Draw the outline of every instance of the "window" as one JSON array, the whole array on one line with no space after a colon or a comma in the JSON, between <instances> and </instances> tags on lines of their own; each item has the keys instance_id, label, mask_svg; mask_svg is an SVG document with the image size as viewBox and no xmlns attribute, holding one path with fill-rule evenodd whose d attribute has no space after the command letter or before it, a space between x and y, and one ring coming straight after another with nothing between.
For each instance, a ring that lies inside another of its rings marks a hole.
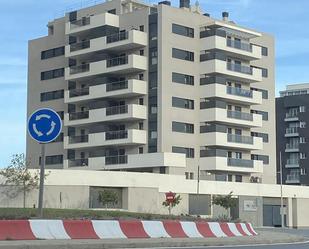
<instances>
[{"instance_id":1,"label":"window","mask_svg":"<svg viewBox=\"0 0 309 249\"><path fill-rule=\"evenodd\" d=\"M269 156L263 155L252 154L251 156L251 160L259 160L263 161L263 164L269 164Z\"/></svg>"},{"instance_id":2,"label":"window","mask_svg":"<svg viewBox=\"0 0 309 249\"><path fill-rule=\"evenodd\" d=\"M192 124L179 122L173 121L172 124L172 131L176 132L187 133L192 133L193 135L194 131L194 125Z\"/></svg>"},{"instance_id":3,"label":"window","mask_svg":"<svg viewBox=\"0 0 309 249\"><path fill-rule=\"evenodd\" d=\"M110 9L112 10L108 10L108 13L116 15L116 9Z\"/></svg>"},{"instance_id":4,"label":"window","mask_svg":"<svg viewBox=\"0 0 309 249\"><path fill-rule=\"evenodd\" d=\"M172 148L172 152L175 153L180 153L185 154L187 158L194 158L194 148L189 148L181 147L173 146Z\"/></svg>"},{"instance_id":5,"label":"window","mask_svg":"<svg viewBox=\"0 0 309 249\"><path fill-rule=\"evenodd\" d=\"M140 55L143 56L144 56L144 50L140 50Z\"/></svg>"},{"instance_id":6,"label":"window","mask_svg":"<svg viewBox=\"0 0 309 249\"><path fill-rule=\"evenodd\" d=\"M143 154L143 147L139 147L139 154Z\"/></svg>"},{"instance_id":7,"label":"window","mask_svg":"<svg viewBox=\"0 0 309 249\"><path fill-rule=\"evenodd\" d=\"M264 133L255 132L251 132L251 136L255 137L259 137L263 138L263 142L266 143L270 142L269 141L269 137L268 134Z\"/></svg>"},{"instance_id":8,"label":"window","mask_svg":"<svg viewBox=\"0 0 309 249\"><path fill-rule=\"evenodd\" d=\"M187 109L194 109L194 100L187 99L175 97L172 97L172 106L175 107Z\"/></svg>"},{"instance_id":9,"label":"window","mask_svg":"<svg viewBox=\"0 0 309 249\"><path fill-rule=\"evenodd\" d=\"M65 119L64 118L64 111L60 111L56 113L60 116L61 120Z\"/></svg>"},{"instance_id":10,"label":"window","mask_svg":"<svg viewBox=\"0 0 309 249\"><path fill-rule=\"evenodd\" d=\"M140 31L144 32L144 25L140 25L139 28Z\"/></svg>"},{"instance_id":11,"label":"window","mask_svg":"<svg viewBox=\"0 0 309 249\"><path fill-rule=\"evenodd\" d=\"M263 111L251 110L251 113L258 114L262 115L262 119L265 121L268 121L268 112Z\"/></svg>"},{"instance_id":12,"label":"window","mask_svg":"<svg viewBox=\"0 0 309 249\"><path fill-rule=\"evenodd\" d=\"M47 165L62 164L63 162L63 155L55 155L51 156L46 156L45 159L45 164ZM41 156L39 159L39 164L41 164Z\"/></svg>"},{"instance_id":13,"label":"window","mask_svg":"<svg viewBox=\"0 0 309 249\"><path fill-rule=\"evenodd\" d=\"M60 133L58 137L54 140L51 142L63 142L64 134L62 133Z\"/></svg>"},{"instance_id":14,"label":"window","mask_svg":"<svg viewBox=\"0 0 309 249\"><path fill-rule=\"evenodd\" d=\"M139 80L142 80L143 82L144 78L144 74L142 73L140 74L139 75Z\"/></svg>"},{"instance_id":15,"label":"window","mask_svg":"<svg viewBox=\"0 0 309 249\"><path fill-rule=\"evenodd\" d=\"M235 182L242 182L242 175L235 175Z\"/></svg>"},{"instance_id":16,"label":"window","mask_svg":"<svg viewBox=\"0 0 309 249\"><path fill-rule=\"evenodd\" d=\"M173 72L172 75L172 82L184 84L190 85L194 85L194 76L178 73Z\"/></svg>"},{"instance_id":17,"label":"window","mask_svg":"<svg viewBox=\"0 0 309 249\"><path fill-rule=\"evenodd\" d=\"M300 128L305 128L306 126L306 122L300 122Z\"/></svg>"},{"instance_id":18,"label":"window","mask_svg":"<svg viewBox=\"0 0 309 249\"><path fill-rule=\"evenodd\" d=\"M195 29L184 26L176 24L172 24L172 31L175 35L176 34L189 37L194 38L194 30Z\"/></svg>"},{"instance_id":19,"label":"window","mask_svg":"<svg viewBox=\"0 0 309 249\"><path fill-rule=\"evenodd\" d=\"M60 47L47 50L41 52L41 58L42 60L51 58L59 56L64 55L65 50L64 47L64 46Z\"/></svg>"},{"instance_id":20,"label":"window","mask_svg":"<svg viewBox=\"0 0 309 249\"><path fill-rule=\"evenodd\" d=\"M268 99L268 91L263 89L253 88L250 89L253 91L258 91L262 93L262 98L264 99Z\"/></svg>"},{"instance_id":21,"label":"window","mask_svg":"<svg viewBox=\"0 0 309 249\"><path fill-rule=\"evenodd\" d=\"M232 182L232 175L228 174L228 181L231 182Z\"/></svg>"},{"instance_id":22,"label":"window","mask_svg":"<svg viewBox=\"0 0 309 249\"><path fill-rule=\"evenodd\" d=\"M157 131L151 131L150 136L151 139L156 139L157 137Z\"/></svg>"},{"instance_id":23,"label":"window","mask_svg":"<svg viewBox=\"0 0 309 249\"><path fill-rule=\"evenodd\" d=\"M190 61L194 61L194 53L189 51L173 48L172 51L172 57L174 58Z\"/></svg>"},{"instance_id":24,"label":"window","mask_svg":"<svg viewBox=\"0 0 309 249\"><path fill-rule=\"evenodd\" d=\"M64 68L59 68L61 69L56 69L48 71L42 72L41 73L41 80L47 80L55 78L62 77L64 76Z\"/></svg>"},{"instance_id":25,"label":"window","mask_svg":"<svg viewBox=\"0 0 309 249\"><path fill-rule=\"evenodd\" d=\"M143 130L144 126L143 127L143 122L139 122L139 130Z\"/></svg>"},{"instance_id":26,"label":"window","mask_svg":"<svg viewBox=\"0 0 309 249\"><path fill-rule=\"evenodd\" d=\"M306 159L307 157L306 158L306 153L301 152L299 155L300 157L300 159Z\"/></svg>"},{"instance_id":27,"label":"window","mask_svg":"<svg viewBox=\"0 0 309 249\"><path fill-rule=\"evenodd\" d=\"M194 179L194 175L193 172L185 172L185 175L186 179Z\"/></svg>"},{"instance_id":28,"label":"window","mask_svg":"<svg viewBox=\"0 0 309 249\"><path fill-rule=\"evenodd\" d=\"M52 100L64 98L64 90L56 90L58 91L54 91L41 93L41 97L40 98L41 102Z\"/></svg>"},{"instance_id":29,"label":"window","mask_svg":"<svg viewBox=\"0 0 309 249\"><path fill-rule=\"evenodd\" d=\"M261 52L263 56L268 56L268 48L266 47L261 47Z\"/></svg>"},{"instance_id":30,"label":"window","mask_svg":"<svg viewBox=\"0 0 309 249\"><path fill-rule=\"evenodd\" d=\"M305 106L300 106L299 109L300 112L305 112Z\"/></svg>"},{"instance_id":31,"label":"window","mask_svg":"<svg viewBox=\"0 0 309 249\"><path fill-rule=\"evenodd\" d=\"M306 138L304 137L300 137L300 143L306 143Z\"/></svg>"},{"instance_id":32,"label":"window","mask_svg":"<svg viewBox=\"0 0 309 249\"><path fill-rule=\"evenodd\" d=\"M263 77L267 78L268 76L268 69L264 68L261 68L262 72L262 77Z\"/></svg>"},{"instance_id":33,"label":"window","mask_svg":"<svg viewBox=\"0 0 309 249\"><path fill-rule=\"evenodd\" d=\"M150 64L153 65L157 65L158 61L157 48L153 48L151 49L150 50Z\"/></svg>"}]
</instances>

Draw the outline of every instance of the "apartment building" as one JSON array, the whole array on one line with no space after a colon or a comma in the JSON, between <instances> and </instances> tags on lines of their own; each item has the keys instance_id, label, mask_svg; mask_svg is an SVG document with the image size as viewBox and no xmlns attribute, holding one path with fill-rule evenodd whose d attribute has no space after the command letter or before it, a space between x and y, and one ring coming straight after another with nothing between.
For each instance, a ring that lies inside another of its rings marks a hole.
<instances>
[{"instance_id":1,"label":"apartment building","mask_svg":"<svg viewBox=\"0 0 309 249\"><path fill-rule=\"evenodd\" d=\"M197 5L191 6L189 0L180 0L180 7L173 7L168 0L152 5L133 0L113 0L67 13L64 17L48 22L48 35L29 42L28 111L28 117L36 108L47 107L57 110L63 118L63 130L60 138L46 146L46 167L53 169L116 170L183 175L188 179L198 179L225 181L276 183L276 169L274 67L274 40L270 35L239 26L229 19L227 12L223 12L222 20L214 19ZM27 135L27 157L32 168L38 167L40 160L40 147Z\"/></svg>"},{"instance_id":2,"label":"apartment building","mask_svg":"<svg viewBox=\"0 0 309 249\"><path fill-rule=\"evenodd\" d=\"M280 92L280 96L276 100L276 119L277 153L277 171L280 172L282 168L282 180L283 184L304 185L309 185L309 179L307 174L308 170L308 160L307 158L309 149L308 142L309 137L308 132L307 123L309 123L309 119L307 112L309 109L309 83L304 84L299 84L287 85L286 90ZM277 182L281 183L281 178L279 173L277 176ZM280 160L280 153L281 155L281 163Z\"/></svg>"}]
</instances>

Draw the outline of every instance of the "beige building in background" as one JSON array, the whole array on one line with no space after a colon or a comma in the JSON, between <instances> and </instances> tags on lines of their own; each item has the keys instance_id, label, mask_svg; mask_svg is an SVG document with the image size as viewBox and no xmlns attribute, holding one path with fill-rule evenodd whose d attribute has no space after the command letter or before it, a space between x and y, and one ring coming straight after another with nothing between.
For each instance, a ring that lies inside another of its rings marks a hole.
<instances>
[{"instance_id":1,"label":"beige building in background","mask_svg":"<svg viewBox=\"0 0 309 249\"><path fill-rule=\"evenodd\" d=\"M133 0L114 0L68 13L64 17L48 22L48 36L29 41L28 106L28 118L37 108L48 107L57 111L63 119L63 131L57 140L46 145L46 167L50 169L107 170L127 171L182 175L189 179L197 179L240 182L261 182L271 184L276 182L275 96L274 67L274 40L270 35L239 26L227 18L229 13L223 12L223 20L217 20L202 11L199 6L190 6L189 0L181 1L180 8L171 6L167 0L156 5L150 5ZM37 168L40 162L40 146L27 135L27 156L32 168Z\"/></svg>"}]
</instances>

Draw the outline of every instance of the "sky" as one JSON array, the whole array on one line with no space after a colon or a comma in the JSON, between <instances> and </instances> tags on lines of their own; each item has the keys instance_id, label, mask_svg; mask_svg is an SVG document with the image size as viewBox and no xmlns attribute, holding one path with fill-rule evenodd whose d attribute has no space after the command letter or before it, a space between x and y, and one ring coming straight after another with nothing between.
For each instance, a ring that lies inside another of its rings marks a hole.
<instances>
[{"instance_id":1,"label":"sky","mask_svg":"<svg viewBox=\"0 0 309 249\"><path fill-rule=\"evenodd\" d=\"M39 0L0 0L0 116L0 129L2 133L0 140L0 168L8 165L13 154L25 152L26 121L27 67L27 54L28 40L47 35L46 23L73 7L79 7L90 0ZM309 65L308 61L309 49L309 19L307 15L309 4L309 0L199 0L200 5L204 11L210 13L212 17L221 19L221 11L229 11L230 19L240 25L272 34L276 40L276 86L277 92L284 89L285 84L309 82ZM178 1L172 1L173 6L178 6ZM151 0L145 0L154 4L156 2ZM196 3L191 0L191 4Z\"/></svg>"}]
</instances>

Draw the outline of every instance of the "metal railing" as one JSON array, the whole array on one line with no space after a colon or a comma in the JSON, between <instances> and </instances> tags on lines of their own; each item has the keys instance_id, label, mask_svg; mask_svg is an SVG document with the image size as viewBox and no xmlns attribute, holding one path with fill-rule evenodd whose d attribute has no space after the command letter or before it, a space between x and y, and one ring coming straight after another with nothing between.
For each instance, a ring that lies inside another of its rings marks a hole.
<instances>
[{"instance_id":1,"label":"metal railing","mask_svg":"<svg viewBox=\"0 0 309 249\"><path fill-rule=\"evenodd\" d=\"M70 45L70 52L72 52L88 48L90 48L90 40L85 40L87 41L83 41L76 43Z\"/></svg>"},{"instance_id":2,"label":"metal railing","mask_svg":"<svg viewBox=\"0 0 309 249\"><path fill-rule=\"evenodd\" d=\"M239 96L250 98L254 97L253 96L253 92L249 90L243 89L238 87L234 87L228 86L226 88L227 95L228 94Z\"/></svg>"},{"instance_id":3,"label":"metal railing","mask_svg":"<svg viewBox=\"0 0 309 249\"><path fill-rule=\"evenodd\" d=\"M128 131L126 130L122 130L118 131L109 131L105 133L105 140L123 139L128 138Z\"/></svg>"},{"instance_id":4,"label":"metal railing","mask_svg":"<svg viewBox=\"0 0 309 249\"><path fill-rule=\"evenodd\" d=\"M291 182L299 182L300 180L300 172L296 172L292 174L288 174L286 177L286 181Z\"/></svg>"},{"instance_id":5,"label":"metal railing","mask_svg":"<svg viewBox=\"0 0 309 249\"><path fill-rule=\"evenodd\" d=\"M128 39L129 35L128 31L124 32L121 32L114 34L106 36L106 43L111 43L120 41Z\"/></svg>"},{"instance_id":6,"label":"metal railing","mask_svg":"<svg viewBox=\"0 0 309 249\"><path fill-rule=\"evenodd\" d=\"M227 162L228 166L242 167L253 168L254 166L254 161L252 160L242 159L232 158L228 158Z\"/></svg>"},{"instance_id":7,"label":"metal railing","mask_svg":"<svg viewBox=\"0 0 309 249\"><path fill-rule=\"evenodd\" d=\"M228 47L232 47L238 49L250 52L252 52L252 44L248 43L246 43L239 41L228 39L227 40L227 45Z\"/></svg>"},{"instance_id":8,"label":"metal railing","mask_svg":"<svg viewBox=\"0 0 309 249\"><path fill-rule=\"evenodd\" d=\"M234 134L227 134L227 141L230 142L236 143L249 144L253 144L254 139L253 138L252 136L245 136Z\"/></svg>"},{"instance_id":9,"label":"metal railing","mask_svg":"<svg viewBox=\"0 0 309 249\"><path fill-rule=\"evenodd\" d=\"M76 66L71 66L70 69L70 74L75 74L79 73L88 72L90 69L90 64L84 64Z\"/></svg>"},{"instance_id":10,"label":"metal railing","mask_svg":"<svg viewBox=\"0 0 309 249\"><path fill-rule=\"evenodd\" d=\"M87 88L73 89L69 90L69 96L70 98L83 96L88 95L89 95L89 87L85 87Z\"/></svg>"},{"instance_id":11,"label":"metal railing","mask_svg":"<svg viewBox=\"0 0 309 249\"><path fill-rule=\"evenodd\" d=\"M286 149L299 149L299 144L297 143L293 144L286 144Z\"/></svg>"},{"instance_id":12,"label":"metal railing","mask_svg":"<svg viewBox=\"0 0 309 249\"><path fill-rule=\"evenodd\" d=\"M123 105L119 106L114 106L106 108L106 116L108 116L122 114L128 113L128 105Z\"/></svg>"},{"instance_id":13,"label":"metal railing","mask_svg":"<svg viewBox=\"0 0 309 249\"><path fill-rule=\"evenodd\" d=\"M90 17L83 17L83 18L70 22L70 28L73 29L80 27L87 26L85 25L90 25Z\"/></svg>"},{"instance_id":14,"label":"metal railing","mask_svg":"<svg viewBox=\"0 0 309 249\"><path fill-rule=\"evenodd\" d=\"M88 135L83 135L81 136L70 136L69 138L69 142L70 144L79 143L84 143L88 142Z\"/></svg>"},{"instance_id":15,"label":"metal railing","mask_svg":"<svg viewBox=\"0 0 309 249\"><path fill-rule=\"evenodd\" d=\"M85 111L81 112L75 112L69 113L69 120L74 120L85 119L89 118L89 111Z\"/></svg>"},{"instance_id":16,"label":"metal railing","mask_svg":"<svg viewBox=\"0 0 309 249\"><path fill-rule=\"evenodd\" d=\"M106 66L109 67L117 66L127 64L128 62L128 56L119 56L121 57L111 58L113 59L108 59L107 62Z\"/></svg>"},{"instance_id":17,"label":"metal railing","mask_svg":"<svg viewBox=\"0 0 309 249\"><path fill-rule=\"evenodd\" d=\"M68 162L69 165L67 166L72 167L81 167L90 165L88 163L88 161L89 163L88 158L84 158L82 159L69 159Z\"/></svg>"},{"instance_id":18,"label":"metal railing","mask_svg":"<svg viewBox=\"0 0 309 249\"><path fill-rule=\"evenodd\" d=\"M128 155L119 155L117 156L109 156L105 157L105 164L108 165L123 164L127 164L128 162Z\"/></svg>"},{"instance_id":19,"label":"metal railing","mask_svg":"<svg viewBox=\"0 0 309 249\"><path fill-rule=\"evenodd\" d=\"M298 133L298 131L299 127L289 127L287 128L286 129L286 134L291 134Z\"/></svg>"},{"instance_id":20,"label":"metal railing","mask_svg":"<svg viewBox=\"0 0 309 249\"><path fill-rule=\"evenodd\" d=\"M253 68L249 66L246 66L239 64L228 62L227 63L227 69L233 71L242 73L252 75L253 73Z\"/></svg>"},{"instance_id":21,"label":"metal railing","mask_svg":"<svg viewBox=\"0 0 309 249\"><path fill-rule=\"evenodd\" d=\"M299 159L297 158L289 158L288 160L287 158L287 163L285 164L290 165L298 165L299 163Z\"/></svg>"},{"instance_id":22,"label":"metal railing","mask_svg":"<svg viewBox=\"0 0 309 249\"><path fill-rule=\"evenodd\" d=\"M238 119L242 120L253 121L253 114L249 113L242 112L238 111L235 111L227 110L227 117L229 118Z\"/></svg>"},{"instance_id":23,"label":"metal railing","mask_svg":"<svg viewBox=\"0 0 309 249\"><path fill-rule=\"evenodd\" d=\"M298 117L298 114L300 113L296 112L290 112L286 113L286 118L291 118Z\"/></svg>"},{"instance_id":24,"label":"metal railing","mask_svg":"<svg viewBox=\"0 0 309 249\"><path fill-rule=\"evenodd\" d=\"M107 92L112 91L120 90L123 89L127 89L128 87L128 81L120 81L118 82L114 82L106 84L106 90Z\"/></svg>"}]
</instances>

